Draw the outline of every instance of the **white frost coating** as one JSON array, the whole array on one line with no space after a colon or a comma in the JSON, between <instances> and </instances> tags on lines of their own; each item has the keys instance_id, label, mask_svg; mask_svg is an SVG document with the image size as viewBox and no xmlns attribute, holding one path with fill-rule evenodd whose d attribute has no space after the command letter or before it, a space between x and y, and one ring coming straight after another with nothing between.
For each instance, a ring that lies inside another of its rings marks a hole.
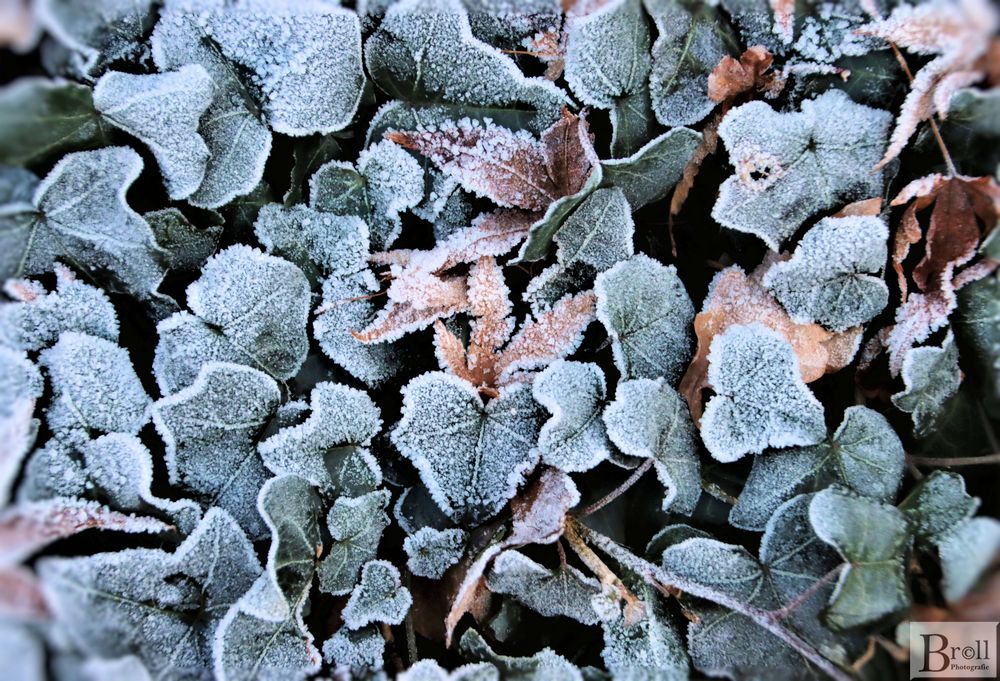
<instances>
[{"instance_id":1,"label":"white frost coating","mask_svg":"<svg viewBox=\"0 0 1000 681\"><path fill-rule=\"evenodd\" d=\"M481 663L467 664L456 668L450 672L440 666L436 660L430 659L426 659L418 661L398 676L396 681L499 681L500 677L497 669L490 663Z\"/></svg>"},{"instance_id":2,"label":"white frost coating","mask_svg":"<svg viewBox=\"0 0 1000 681\"><path fill-rule=\"evenodd\" d=\"M590 470L610 455L610 445L601 416L607 391L604 374L596 364L557 360L535 378L532 389L535 400L553 415L542 427L538 440L538 446L543 462L569 472L579 472Z\"/></svg>"},{"instance_id":3,"label":"white frost coating","mask_svg":"<svg viewBox=\"0 0 1000 681\"><path fill-rule=\"evenodd\" d=\"M459 650L465 659L472 661L488 661L499 670L501 678L515 678L544 679L548 681L582 681L582 675L575 665L548 648L544 648L530 657L516 657L497 654L489 646L479 633L473 628L468 628L459 641ZM457 678L481 680L477 669L469 677L463 676ZM489 675L484 678L494 678Z\"/></svg>"},{"instance_id":4,"label":"white frost coating","mask_svg":"<svg viewBox=\"0 0 1000 681\"><path fill-rule=\"evenodd\" d=\"M382 423L379 410L365 392L343 385L324 382L317 385L310 395L311 414L303 423L285 428L260 444L258 448L266 466L277 474L295 474L307 480L325 495L352 494L370 491L381 482L381 470L367 449L372 439L381 429ZM338 469L346 470L347 476L333 474Z\"/></svg>"},{"instance_id":5,"label":"white frost coating","mask_svg":"<svg viewBox=\"0 0 1000 681\"><path fill-rule=\"evenodd\" d=\"M383 141L372 145L360 153L357 160L357 168L365 180L365 191L370 212L369 222L371 226L373 246L383 249L390 247L398 237L402 229L400 213L415 207L422 201L424 194L424 172L419 162L405 150L391 142Z\"/></svg>"},{"instance_id":6,"label":"white frost coating","mask_svg":"<svg viewBox=\"0 0 1000 681\"><path fill-rule=\"evenodd\" d=\"M959 473L938 470L932 473L919 482L915 488L898 507L907 517L915 537L920 544L937 545L952 531L974 515L980 504L980 499L970 496L966 491L964 478Z\"/></svg>"},{"instance_id":7,"label":"white frost coating","mask_svg":"<svg viewBox=\"0 0 1000 681\"><path fill-rule=\"evenodd\" d=\"M955 602L970 592L984 574L988 571L1000 548L1000 523L995 518L985 517L978 517L967 521L958 527L940 542L938 548L943 574L943 588L945 596L950 602Z\"/></svg>"},{"instance_id":8,"label":"white frost coating","mask_svg":"<svg viewBox=\"0 0 1000 681\"><path fill-rule=\"evenodd\" d=\"M615 363L624 378L649 378L666 377L671 383L677 379L691 356L691 325L694 318L694 307L673 265L665 266L647 256L640 254L619 263L597 277L594 289L597 296L596 315L607 330L611 340Z\"/></svg>"},{"instance_id":9,"label":"white frost coating","mask_svg":"<svg viewBox=\"0 0 1000 681\"><path fill-rule=\"evenodd\" d=\"M41 284L28 280L9 280L3 290L16 302L0 303L0 344L19 350L34 351L52 345L63 331L76 331L114 342L118 342L119 324L115 309L104 291L79 281L68 268L57 264L55 268L57 282L55 291L47 292Z\"/></svg>"},{"instance_id":10,"label":"white frost coating","mask_svg":"<svg viewBox=\"0 0 1000 681\"><path fill-rule=\"evenodd\" d=\"M64 332L55 345L39 354L39 364L45 368L54 393L53 399L45 412L50 429L58 436L70 440L86 439L90 431L137 433L148 420L151 401L135 373L128 352L107 340L75 332Z\"/></svg>"},{"instance_id":11,"label":"white frost coating","mask_svg":"<svg viewBox=\"0 0 1000 681\"><path fill-rule=\"evenodd\" d=\"M642 596L647 608L647 616L639 622L627 624L620 614L612 621L602 623L604 646L600 656L613 678L629 681L653 680L660 681L687 681L690 677L690 667L681 636L658 602L658 597L650 589L643 587Z\"/></svg>"},{"instance_id":12,"label":"white frost coating","mask_svg":"<svg viewBox=\"0 0 1000 681\"><path fill-rule=\"evenodd\" d=\"M458 562L464 554L467 537L466 532L456 528L438 530L432 527L423 527L404 539L403 546L408 557L407 567L415 575L432 579L440 579L447 570Z\"/></svg>"},{"instance_id":13,"label":"white frost coating","mask_svg":"<svg viewBox=\"0 0 1000 681\"><path fill-rule=\"evenodd\" d=\"M369 675L382 669L386 641L377 627L371 625L356 631L350 631L344 626L323 644L323 655L325 660L330 663L339 674L344 674L348 678L368 678Z\"/></svg>"},{"instance_id":14,"label":"white frost coating","mask_svg":"<svg viewBox=\"0 0 1000 681\"><path fill-rule=\"evenodd\" d=\"M340 496L334 503L327 516L327 524L333 543L318 567L319 586L322 591L336 595L345 595L351 591L356 582L359 571L363 564L375 558L382 533L391 523L385 511L391 497L387 490L381 489L355 498Z\"/></svg>"},{"instance_id":15,"label":"white frost coating","mask_svg":"<svg viewBox=\"0 0 1000 681\"><path fill-rule=\"evenodd\" d=\"M439 507L456 522L477 522L493 516L515 493L525 474L535 466L538 456L535 444L542 417L528 387L517 386L503 390L500 395L484 405L477 390L467 382L442 372L430 372L414 378L403 390L404 401L401 419L391 433L392 442L417 468L424 484Z\"/></svg>"},{"instance_id":16,"label":"white frost coating","mask_svg":"<svg viewBox=\"0 0 1000 681\"><path fill-rule=\"evenodd\" d=\"M412 597L408 589L402 586L399 572L389 561L375 560L366 563L362 570L360 582L354 589L342 613L345 626L350 629L358 629L374 622L397 625L402 622L412 603Z\"/></svg>"},{"instance_id":17,"label":"white frost coating","mask_svg":"<svg viewBox=\"0 0 1000 681\"><path fill-rule=\"evenodd\" d=\"M732 462L749 453L759 453L768 447L787 447L817 444L826 436L823 406L802 381L797 359L790 345L782 336L759 324L733 326L713 339L709 354L708 381L717 394L708 401L701 423L701 439L714 458L723 462Z\"/></svg>"},{"instance_id":18,"label":"white frost coating","mask_svg":"<svg viewBox=\"0 0 1000 681\"><path fill-rule=\"evenodd\" d=\"M268 204L261 208L254 226L255 233L267 252L286 258L295 264L307 274L312 274L317 270L326 275L350 275L366 268L369 249L369 228L361 218L354 216L341 216L322 213L302 205L287 207L277 204Z\"/></svg>"},{"instance_id":19,"label":"white frost coating","mask_svg":"<svg viewBox=\"0 0 1000 681\"><path fill-rule=\"evenodd\" d=\"M701 493L701 474L695 439L695 431L687 405L678 393L662 379L638 379L619 383L615 400L605 409L604 420L610 440L626 455L644 459L652 458L659 479L667 489L662 509L690 515L694 510Z\"/></svg>"},{"instance_id":20,"label":"white frost coating","mask_svg":"<svg viewBox=\"0 0 1000 681\"><path fill-rule=\"evenodd\" d=\"M756 101L734 108L727 115L718 129L737 173L724 182L712 211L712 217L725 227L756 235L775 252L805 220L819 212L850 201L882 195L882 173L870 171L881 157L885 146L891 116L888 112L853 103L841 90L831 90L812 100L803 101L800 112L780 113L764 102Z\"/></svg>"},{"instance_id":21,"label":"white frost coating","mask_svg":"<svg viewBox=\"0 0 1000 681\"><path fill-rule=\"evenodd\" d=\"M591 604L592 598L601 594L601 584L570 565L551 571L518 551L507 550L496 557L487 576L487 586L491 592L511 595L524 605L546 617L565 616L586 624L597 624L598 618Z\"/></svg>"},{"instance_id":22,"label":"white frost coating","mask_svg":"<svg viewBox=\"0 0 1000 681\"><path fill-rule=\"evenodd\" d=\"M201 65L191 64L169 73L138 75L109 71L96 83L93 93L94 106L108 122L136 137L148 146L159 164L169 196L174 200L184 199L196 191L203 181L210 151L198 132L200 118L212 103L214 86L208 73Z\"/></svg>"},{"instance_id":23,"label":"white frost coating","mask_svg":"<svg viewBox=\"0 0 1000 681\"><path fill-rule=\"evenodd\" d=\"M154 0L96 0L92 2L81 3L70 0L39 0L31 5L41 26L62 45L73 52L70 62L77 75L83 79L116 61L133 61L142 54L144 34L154 19L156 10Z\"/></svg>"},{"instance_id":24,"label":"white frost coating","mask_svg":"<svg viewBox=\"0 0 1000 681\"><path fill-rule=\"evenodd\" d=\"M901 410L911 414L915 433L919 438L931 433L936 420L947 400L957 392L962 379L958 363L958 348L954 341L953 333L950 329L941 347L925 346L912 349L904 356L901 373L906 389L891 396L893 404Z\"/></svg>"},{"instance_id":25,"label":"white frost coating","mask_svg":"<svg viewBox=\"0 0 1000 681\"><path fill-rule=\"evenodd\" d=\"M99 271L106 271L122 283L136 298L147 299L153 295L164 274L163 261L166 253L156 245L153 233L149 226L126 202L126 191L143 170L142 158L128 147L107 147L103 149L66 154L37 187L31 203L9 204L0 215L0 277L5 278L47 273L57 259L64 258Z\"/></svg>"},{"instance_id":26,"label":"white frost coating","mask_svg":"<svg viewBox=\"0 0 1000 681\"><path fill-rule=\"evenodd\" d=\"M276 383L266 374L245 366L215 362L204 364L192 385L155 403L153 407L153 421L166 446L165 458L171 483L193 491L210 506L219 506L229 511L254 539L265 532L255 504L258 492L268 476L255 447L256 438L271 418L280 400L280 392Z\"/></svg>"},{"instance_id":27,"label":"white frost coating","mask_svg":"<svg viewBox=\"0 0 1000 681\"><path fill-rule=\"evenodd\" d=\"M12 485L18 474L22 461L35 443L39 422L33 417L36 400L42 396L44 385L39 369L29 360L24 352L19 352L0 346L0 394L3 398L0 402L0 453L0 507L4 506L9 500Z\"/></svg>"},{"instance_id":28,"label":"white frost coating","mask_svg":"<svg viewBox=\"0 0 1000 681\"><path fill-rule=\"evenodd\" d=\"M114 553L102 553L82 558L49 558L39 561L38 570L51 608L72 641L88 655L110 658L136 654L155 678L169 680L202 678L211 665L210 644L219 621L230 606L248 590L261 571L253 546L226 512L213 508L174 554L152 549L132 549Z\"/></svg>"},{"instance_id":29,"label":"white frost coating","mask_svg":"<svg viewBox=\"0 0 1000 681\"><path fill-rule=\"evenodd\" d=\"M838 332L870 320L886 307L889 293L887 285L879 274L886 263L889 232L885 222L878 217L857 216L823 219L802 237L791 259L775 263L765 274L762 283L786 309L794 322L802 324L816 322Z\"/></svg>"},{"instance_id":30,"label":"white frost coating","mask_svg":"<svg viewBox=\"0 0 1000 681\"><path fill-rule=\"evenodd\" d=\"M583 15L579 10L567 12L566 29L568 36L565 71L565 77L575 95L585 104L604 109L611 109L616 100L636 92L645 86L650 67L650 37L640 0L610 0L594 11Z\"/></svg>"}]
</instances>

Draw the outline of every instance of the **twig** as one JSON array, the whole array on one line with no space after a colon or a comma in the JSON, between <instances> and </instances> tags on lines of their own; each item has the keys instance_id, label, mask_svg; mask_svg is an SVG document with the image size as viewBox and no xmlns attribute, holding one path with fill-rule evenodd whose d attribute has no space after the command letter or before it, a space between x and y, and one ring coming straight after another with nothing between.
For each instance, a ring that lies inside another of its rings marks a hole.
<instances>
[{"instance_id":1,"label":"twig","mask_svg":"<svg viewBox=\"0 0 1000 681\"><path fill-rule=\"evenodd\" d=\"M630 612L639 619L638 615L645 613L645 606L624 584L620 579L585 542L577 532L577 529L588 529L581 524L568 517L564 535L573 550L590 570L604 584L608 584L616 588L621 596L626 602L626 612Z\"/></svg>"},{"instance_id":2,"label":"twig","mask_svg":"<svg viewBox=\"0 0 1000 681\"><path fill-rule=\"evenodd\" d=\"M772 612L776 620L781 620L789 616L798 608L808 601L821 589L827 585L834 579L839 576L846 564L841 563L818 580L788 604L778 610Z\"/></svg>"},{"instance_id":3,"label":"twig","mask_svg":"<svg viewBox=\"0 0 1000 681\"><path fill-rule=\"evenodd\" d=\"M619 497L630 488L652 467L654 460L650 458L644 461L622 484L597 501L573 514L575 518L583 518L599 510Z\"/></svg>"},{"instance_id":4,"label":"twig","mask_svg":"<svg viewBox=\"0 0 1000 681\"><path fill-rule=\"evenodd\" d=\"M907 455L907 461L912 464L918 466L938 467L961 466L979 465L996 464L1000 463L1000 452L995 452L991 454L975 457L956 457L952 458L942 457L926 457L911 455Z\"/></svg>"},{"instance_id":5,"label":"twig","mask_svg":"<svg viewBox=\"0 0 1000 681\"><path fill-rule=\"evenodd\" d=\"M404 625L407 647L408 666L411 666L417 662L419 658L414 624L413 619L412 608L409 608L404 619ZM407 569L404 573L405 586L410 590L411 582L411 573Z\"/></svg>"}]
</instances>

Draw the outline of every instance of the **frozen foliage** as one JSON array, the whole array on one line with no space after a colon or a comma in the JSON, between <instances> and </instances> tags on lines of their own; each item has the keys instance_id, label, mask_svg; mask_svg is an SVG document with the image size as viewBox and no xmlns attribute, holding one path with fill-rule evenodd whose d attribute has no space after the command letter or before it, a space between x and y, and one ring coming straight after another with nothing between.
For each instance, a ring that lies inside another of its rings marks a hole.
<instances>
[{"instance_id":1,"label":"frozen foliage","mask_svg":"<svg viewBox=\"0 0 1000 681\"><path fill-rule=\"evenodd\" d=\"M590 602L601 593L600 583L571 566L567 565L551 571L519 552L509 550L497 555L487 576L487 585L491 592L511 595L526 606L546 617L565 616L586 624L596 624L599 620Z\"/></svg>"},{"instance_id":2,"label":"frozen foliage","mask_svg":"<svg viewBox=\"0 0 1000 681\"><path fill-rule=\"evenodd\" d=\"M80 558L48 558L39 562L38 570L45 587L49 603L69 637L85 652L106 659L135 654L157 679L202 679L211 667L211 644L219 622L232 603L245 593L260 573L260 566L250 543L229 515L215 508L207 513L195 531L172 553L154 549L132 549Z\"/></svg>"},{"instance_id":3,"label":"frozen foliage","mask_svg":"<svg viewBox=\"0 0 1000 681\"><path fill-rule=\"evenodd\" d=\"M39 20L49 33L71 52L70 65L77 75L86 76L104 69L109 63L141 57L144 51L142 40L155 18L155 3L151 0L97 0L91 3L81 3L70 0L38 0L36 9Z\"/></svg>"},{"instance_id":4,"label":"frozen foliage","mask_svg":"<svg viewBox=\"0 0 1000 681\"><path fill-rule=\"evenodd\" d=\"M58 153L75 150L107 142L108 133L99 114L94 110L90 87L68 81L53 80L37 77L23 77L0 88L0 115L6 123L0 134L0 163L25 164L49 158ZM4 192L0 192L0 203L10 200ZM28 191L23 200L30 200L32 191ZM30 172L18 169L25 176L32 177ZM9 173L11 169L5 167L4 172Z\"/></svg>"},{"instance_id":5,"label":"frozen foliage","mask_svg":"<svg viewBox=\"0 0 1000 681\"><path fill-rule=\"evenodd\" d=\"M401 0L388 10L378 29L365 43L365 63L375 83L392 97L415 102L444 102L471 106L530 109L537 111L542 122L539 129L558 117L560 107L567 103L567 96L551 83L539 78L525 78L512 59L472 36L467 12L457 0Z\"/></svg>"},{"instance_id":6,"label":"frozen foliage","mask_svg":"<svg viewBox=\"0 0 1000 681\"><path fill-rule=\"evenodd\" d=\"M247 246L235 245L213 256L203 268L201 277L187 288L188 305L196 317L183 312L174 315L158 325L160 337L154 361L154 371L161 390L169 394L191 383L204 362L214 360L241 363L260 369L278 379L286 379L295 375L309 351L306 327L311 301L308 281L299 269L283 259L265 254Z\"/></svg>"},{"instance_id":7,"label":"frozen foliage","mask_svg":"<svg viewBox=\"0 0 1000 681\"><path fill-rule=\"evenodd\" d=\"M712 341L709 357L708 381L716 394L708 401L701 423L701 433L704 444L715 459L724 462L734 461L749 453L759 453L768 447L786 447L817 444L826 436L823 407L802 381L797 360L791 346L783 337L761 325L756 324L747 326L737 325L731 327Z\"/></svg>"},{"instance_id":8,"label":"frozen foliage","mask_svg":"<svg viewBox=\"0 0 1000 681\"><path fill-rule=\"evenodd\" d=\"M615 363L624 378L647 378L666 377L671 383L677 379L690 356L691 335L690 328L694 315L694 307L674 267L663 265L647 256L640 254L618 264L597 277L595 288L597 296L597 316L606 329L611 340Z\"/></svg>"},{"instance_id":9,"label":"frozen foliage","mask_svg":"<svg viewBox=\"0 0 1000 681\"><path fill-rule=\"evenodd\" d=\"M158 74L136 75L112 71L107 73L96 83L93 94L95 107L108 122L143 141L151 150L158 163L171 199L183 199L195 192L202 183L209 154L208 148L198 133L199 120L213 100L213 81L201 65L192 64L173 72Z\"/></svg>"},{"instance_id":10,"label":"frozen foliage","mask_svg":"<svg viewBox=\"0 0 1000 681\"><path fill-rule=\"evenodd\" d=\"M910 414L914 425L914 433L921 437L929 434L945 404L958 390L962 378L958 363L958 348L954 341L953 335L950 330L940 347L928 346L915 348L907 352L903 360L901 373L905 386L904 390L891 396L892 402L899 409Z\"/></svg>"},{"instance_id":11,"label":"frozen foliage","mask_svg":"<svg viewBox=\"0 0 1000 681\"><path fill-rule=\"evenodd\" d=\"M634 210L665 197L680 179L685 168L701 142L701 134L687 128L674 128L650 141L630 156L601 162L603 185L619 187Z\"/></svg>"},{"instance_id":12,"label":"frozen foliage","mask_svg":"<svg viewBox=\"0 0 1000 681\"><path fill-rule=\"evenodd\" d=\"M689 678L689 662L681 637L670 617L661 606L655 593L651 589L643 588L642 595L647 609L645 618L635 623L628 623L622 615L602 624L604 644L601 656L613 678L629 681L657 680L662 681L682 681Z\"/></svg>"},{"instance_id":13,"label":"frozen foliage","mask_svg":"<svg viewBox=\"0 0 1000 681\"><path fill-rule=\"evenodd\" d=\"M353 591L342 613L345 626L351 629L357 629L374 622L396 625L401 623L413 601L409 590L401 586L399 571L389 562L381 560L367 562L362 569L360 581Z\"/></svg>"},{"instance_id":14,"label":"frozen foliage","mask_svg":"<svg viewBox=\"0 0 1000 681\"><path fill-rule=\"evenodd\" d=\"M46 411L46 418L50 429L58 436L70 440L85 439L90 432L110 432L136 433L149 419L150 400L134 371L127 351L104 339L75 332L63 332L57 343L40 354L39 361L46 372L54 393L52 401Z\"/></svg>"},{"instance_id":15,"label":"frozen foliage","mask_svg":"<svg viewBox=\"0 0 1000 681\"><path fill-rule=\"evenodd\" d=\"M378 409L365 392L339 384L321 383L313 389L310 398L311 416L300 424L286 427L259 445L260 454L268 468L277 474L291 473L306 479L325 495L333 497L343 494L353 496L372 491L383 479L377 462L368 449L372 438L380 431L382 423Z\"/></svg>"},{"instance_id":16,"label":"frozen foliage","mask_svg":"<svg viewBox=\"0 0 1000 681\"><path fill-rule=\"evenodd\" d=\"M377 490L355 498L341 497L335 501L327 516L327 524L333 543L318 569L320 590L337 595L344 595L350 592L356 582L358 574L364 564L375 558L382 533L389 524L389 519L385 511L391 495L385 490Z\"/></svg>"},{"instance_id":17,"label":"frozen foliage","mask_svg":"<svg viewBox=\"0 0 1000 681\"><path fill-rule=\"evenodd\" d=\"M167 252L167 267L172 270L200 270L204 263L216 251L223 232L222 221L217 219L207 226L199 227L190 223L185 215L175 208L167 208L157 211L147 212L143 216L153 230L158 245Z\"/></svg>"},{"instance_id":18,"label":"frozen foliage","mask_svg":"<svg viewBox=\"0 0 1000 681\"><path fill-rule=\"evenodd\" d=\"M65 259L93 270L109 273L139 299L149 298L159 285L164 273L163 261L164 253L157 245L149 225L126 203L125 194L143 168L142 158L127 147L108 147L97 150L65 155L38 186L30 202L15 202L0 209L0 276L4 278L47 273L57 259Z\"/></svg>"},{"instance_id":19,"label":"frozen foliage","mask_svg":"<svg viewBox=\"0 0 1000 681\"><path fill-rule=\"evenodd\" d=\"M884 309L888 301L889 291L880 274L887 257L888 228L881 219L874 217L825 218L803 236L790 260L775 263L764 276L763 284L787 310L793 321L800 323L817 322L837 332L868 321Z\"/></svg>"},{"instance_id":20,"label":"frozen foliage","mask_svg":"<svg viewBox=\"0 0 1000 681\"><path fill-rule=\"evenodd\" d=\"M905 465L905 454L900 440L882 414L862 406L847 408L840 425L831 437L813 446L767 451L755 459L753 468L740 495L729 516L730 523L738 527L761 531L779 505L797 494L819 490L834 483L842 485L858 494L886 502L892 502L901 481Z\"/></svg>"},{"instance_id":21,"label":"frozen foliage","mask_svg":"<svg viewBox=\"0 0 1000 681\"><path fill-rule=\"evenodd\" d=\"M41 284L28 280L9 280L3 289L13 302L0 303L0 344L19 350L36 351L53 344L64 331L74 331L117 342L119 330L119 322L114 308L104 292L77 279L70 269L56 264L56 290L49 292Z\"/></svg>"},{"instance_id":22,"label":"frozen foliage","mask_svg":"<svg viewBox=\"0 0 1000 681\"><path fill-rule=\"evenodd\" d=\"M534 399L553 415L543 426L538 438L538 447L543 462L569 472L578 472L591 469L609 456L610 445L601 416L607 394L605 375L596 364L559 360L552 364L535 378L533 385Z\"/></svg>"},{"instance_id":23,"label":"frozen foliage","mask_svg":"<svg viewBox=\"0 0 1000 681\"><path fill-rule=\"evenodd\" d=\"M0 345L0 395L5 396L0 402L0 476L0 507L6 504L22 461L34 444L39 424L33 416L37 399L43 395L44 383L38 368L28 360L25 354Z\"/></svg>"},{"instance_id":24,"label":"frozen foliage","mask_svg":"<svg viewBox=\"0 0 1000 681\"><path fill-rule=\"evenodd\" d=\"M166 461L171 483L191 491L210 506L218 506L229 511L254 539L265 532L255 504L258 492L268 476L256 449L256 440L273 415L280 398L277 384L265 374L249 367L226 363L211 362L204 364L192 385L155 403L153 407L153 421L166 446Z\"/></svg>"},{"instance_id":25,"label":"frozen foliage","mask_svg":"<svg viewBox=\"0 0 1000 681\"><path fill-rule=\"evenodd\" d=\"M432 527L423 527L404 539L403 546L408 557L407 566L414 575L439 580L449 568L460 560L465 550L467 534L458 528L439 530Z\"/></svg>"},{"instance_id":26,"label":"frozen foliage","mask_svg":"<svg viewBox=\"0 0 1000 681\"><path fill-rule=\"evenodd\" d=\"M950 533L939 543L938 548L943 574L943 589L945 597L950 601L957 601L970 592L984 574L989 570L993 560L1000 548L1000 522L990 517L977 517L963 523Z\"/></svg>"},{"instance_id":27,"label":"frozen foliage","mask_svg":"<svg viewBox=\"0 0 1000 681\"><path fill-rule=\"evenodd\" d=\"M499 681L500 677L496 668L490 663L467 664L456 668L450 672L440 666L436 661L429 659L419 661L397 677L398 681Z\"/></svg>"},{"instance_id":28,"label":"frozen foliage","mask_svg":"<svg viewBox=\"0 0 1000 681\"><path fill-rule=\"evenodd\" d=\"M302 205L284 207L279 204L269 204L261 208L255 224L255 233L268 252L290 260L313 280L318 279L320 274L340 276L353 274L362 270L367 266L367 258L369 250L368 227L361 218L354 216L342 216L323 213Z\"/></svg>"},{"instance_id":29,"label":"frozen foliage","mask_svg":"<svg viewBox=\"0 0 1000 681\"><path fill-rule=\"evenodd\" d=\"M475 388L459 379L437 371L414 378L403 390L404 401L402 418L392 431L392 443L416 466L423 482L440 508L454 520L462 522L477 522L493 516L514 494L523 477L536 463L538 456L535 444L542 416L528 388L520 386L504 389L499 396L484 404Z\"/></svg>"},{"instance_id":30,"label":"frozen foliage","mask_svg":"<svg viewBox=\"0 0 1000 681\"><path fill-rule=\"evenodd\" d=\"M805 220L819 212L853 200L882 195L882 175L869 171L884 151L890 116L887 112L854 103L842 92L833 89L812 100L803 101L800 112L780 113L764 102L754 101L731 110L720 125L719 133L737 173L723 183L711 216L725 227L756 235L772 250L778 250Z\"/></svg>"},{"instance_id":31,"label":"frozen foliage","mask_svg":"<svg viewBox=\"0 0 1000 681\"><path fill-rule=\"evenodd\" d=\"M459 649L466 658L471 660L491 663L500 673L500 678L509 679L521 679L528 681L582 681L582 676L579 670L567 660L546 647L530 657L516 657L500 655L493 651L486 642L475 630L470 628L463 635L459 642ZM474 668L475 674L458 677L462 679L471 679L492 678L488 676L480 677L481 672L479 668Z\"/></svg>"},{"instance_id":32,"label":"frozen foliage","mask_svg":"<svg viewBox=\"0 0 1000 681\"><path fill-rule=\"evenodd\" d=\"M678 393L663 378L630 380L618 383L615 400L605 409L604 418L609 438L624 454L645 459L652 458L659 478L667 490L663 502L663 509L688 515L693 512L701 491L701 474L694 429L687 406Z\"/></svg>"},{"instance_id":33,"label":"frozen foliage","mask_svg":"<svg viewBox=\"0 0 1000 681\"><path fill-rule=\"evenodd\" d=\"M585 104L605 109L612 108L616 100L635 93L645 86L650 67L649 45L650 37L640 0L611 0L605 3L597 3L597 8L589 12L588 3L583 3L583 8L577 7L567 13L566 26L568 45L566 54L565 77L575 95Z\"/></svg>"},{"instance_id":34,"label":"frozen foliage","mask_svg":"<svg viewBox=\"0 0 1000 681\"><path fill-rule=\"evenodd\" d=\"M836 631L877 621L909 607L911 599L906 580L906 557L911 540L906 517L896 508L834 489L827 489L815 495L809 507L810 522L817 535L825 542L836 548L846 562L828 606L824 613L824 622Z\"/></svg>"},{"instance_id":35,"label":"frozen foliage","mask_svg":"<svg viewBox=\"0 0 1000 681\"><path fill-rule=\"evenodd\" d=\"M11 679L27 681L46 678L45 650L42 640L27 627L14 622L0 623L0 646L7 656L5 667L5 673Z\"/></svg>"},{"instance_id":36,"label":"frozen foliage","mask_svg":"<svg viewBox=\"0 0 1000 681\"><path fill-rule=\"evenodd\" d=\"M214 667L217 678L227 681L265 679L303 679L320 669L321 657L302 618L314 577L316 547L322 545L319 524L319 499L307 482L293 475L270 479L260 491L257 501L260 514L270 530L271 540L265 570L240 600L229 609L215 634L213 646Z\"/></svg>"},{"instance_id":37,"label":"frozen foliage","mask_svg":"<svg viewBox=\"0 0 1000 681\"><path fill-rule=\"evenodd\" d=\"M351 631L343 627L323 645L324 658L333 665L336 670L347 674L349 678L358 678L382 668L385 645L385 640L377 627L372 624L356 631Z\"/></svg>"}]
</instances>

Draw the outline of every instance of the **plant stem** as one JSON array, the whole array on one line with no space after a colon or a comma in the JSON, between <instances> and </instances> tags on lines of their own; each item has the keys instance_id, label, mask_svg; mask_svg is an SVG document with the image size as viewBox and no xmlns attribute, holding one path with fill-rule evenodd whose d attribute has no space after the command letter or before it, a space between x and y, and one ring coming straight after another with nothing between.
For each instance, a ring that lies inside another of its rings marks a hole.
<instances>
[{"instance_id":1,"label":"plant stem","mask_svg":"<svg viewBox=\"0 0 1000 681\"><path fill-rule=\"evenodd\" d=\"M961 457L949 458L927 457L907 455L908 462L918 466L938 467L961 466L979 465L996 464L1000 463L1000 452L996 452L986 455L974 457Z\"/></svg>"},{"instance_id":2,"label":"plant stem","mask_svg":"<svg viewBox=\"0 0 1000 681\"><path fill-rule=\"evenodd\" d=\"M780 609L772 612L776 620L780 620L785 618L792 614L795 610L807 602L821 589L828 584L834 579L839 576L846 564L841 563L813 584L789 603Z\"/></svg>"},{"instance_id":3,"label":"plant stem","mask_svg":"<svg viewBox=\"0 0 1000 681\"><path fill-rule=\"evenodd\" d=\"M577 532L577 529L587 529L583 525L568 517L564 535L571 547L583 562L602 583L611 585L616 588L621 596L627 603L627 611L634 613L645 613L645 608L641 601L633 594L629 590L620 579L600 558L586 543Z\"/></svg>"},{"instance_id":4,"label":"plant stem","mask_svg":"<svg viewBox=\"0 0 1000 681\"><path fill-rule=\"evenodd\" d=\"M599 510L619 497L630 488L652 467L654 460L650 458L644 461L622 484L597 501L573 514L574 517L579 518L585 517Z\"/></svg>"}]
</instances>

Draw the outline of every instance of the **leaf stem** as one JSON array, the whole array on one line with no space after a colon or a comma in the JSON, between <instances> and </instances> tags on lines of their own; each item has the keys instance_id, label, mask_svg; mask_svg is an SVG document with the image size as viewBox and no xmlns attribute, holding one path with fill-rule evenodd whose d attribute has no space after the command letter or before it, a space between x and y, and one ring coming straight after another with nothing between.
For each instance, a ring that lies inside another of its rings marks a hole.
<instances>
[{"instance_id":1,"label":"leaf stem","mask_svg":"<svg viewBox=\"0 0 1000 681\"><path fill-rule=\"evenodd\" d=\"M598 577L602 584L608 584L617 589L622 598L626 603L626 613L632 613L632 616L641 619L640 614L645 615L645 606L635 595L631 593L621 580L600 558L586 543L578 533L576 529L588 529L571 518L567 518L564 536L574 551L593 574Z\"/></svg>"},{"instance_id":2,"label":"leaf stem","mask_svg":"<svg viewBox=\"0 0 1000 681\"><path fill-rule=\"evenodd\" d=\"M630 488L652 467L654 460L650 458L644 461L623 483L600 499L586 507L572 514L574 518L582 518L592 514L612 502L627 491Z\"/></svg>"},{"instance_id":3,"label":"leaf stem","mask_svg":"<svg viewBox=\"0 0 1000 681\"><path fill-rule=\"evenodd\" d=\"M841 563L818 580L794 599L786 605L778 610L772 611L775 619L780 620L785 618L792 614L795 610L811 599L817 592L839 576L846 564Z\"/></svg>"},{"instance_id":4,"label":"leaf stem","mask_svg":"<svg viewBox=\"0 0 1000 681\"><path fill-rule=\"evenodd\" d=\"M987 455L971 457L956 457L952 458L944 457L926 457L911 455L907 455L907 461L912 464L918 466L938 467L961 466L1000 464L1000 452L995 452Z\"/></svg>"}]
</instances>

